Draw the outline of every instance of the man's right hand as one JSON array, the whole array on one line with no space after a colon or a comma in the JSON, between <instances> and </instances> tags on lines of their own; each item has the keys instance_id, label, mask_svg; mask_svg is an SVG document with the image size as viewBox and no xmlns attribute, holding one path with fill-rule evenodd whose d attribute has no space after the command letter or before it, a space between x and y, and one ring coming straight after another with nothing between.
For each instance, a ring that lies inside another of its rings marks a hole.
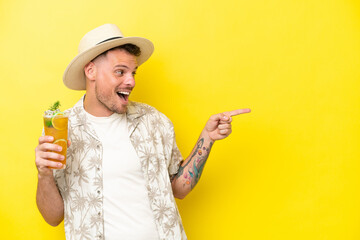
<instances>
[{"instance_id":1,"label":"man's right hand","mask_svg":"<svg viewBox=\"0 0 360 240\"><path fill-rule=\"evenodd\" d=\"M36 157L35 162L38 170L39 176L52 176L52 169L48 168L50 167L60 169L63 165L64 164L57 162L51 160L58 160L62 161L64 160L64 156L56 152L60 152L61 152L62 148L62 147L56 144L53 144L54 138L51 136L41 136L39 139L39 143L37 147L35 149L35 153ZM68 140L68 145L70 145L69 142ZM55 152L51 152L51 151L55 151Z\"/></svg>"},{"instance_id":2,"label":"man's right hand","mask_svg":"<svg viewBox=\"0 0 360 240\"><path fill-rule=\"evenodd\" d=\"M53 171L50 167L59 169L64 165L59 162L51 161L54 160L64 160L64 156L58 153L61 152L61 146L52 143L55 139L51 136L43 136L39 138L39 143L35 150L36 157L35 161L38 171L38 183L36 197L36 202L39 210L44 218L46 222L53 226L60 224L64 217L64 205L63 200L57 187L53 175ZM68 145L70 145L70 141L68 141Z\"/></svg>"}]
</instances>

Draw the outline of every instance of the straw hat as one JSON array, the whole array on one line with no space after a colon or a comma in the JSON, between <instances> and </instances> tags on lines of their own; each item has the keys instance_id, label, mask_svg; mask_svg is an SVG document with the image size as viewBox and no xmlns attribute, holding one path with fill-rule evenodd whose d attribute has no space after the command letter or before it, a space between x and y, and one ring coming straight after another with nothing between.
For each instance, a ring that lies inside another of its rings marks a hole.
<instances>
[{"instance_id":1,"label":"straw hat","mask_svg":"<svg viewBox=\"0 0 360 240\"><path fill-rule=\"evenodd\" d=\"M119 28L113 24L106 24L89 31L80 41L78 49L78 54L69 64L64 72L63 79L64 84L69 88L75 90L86 90L86 81L84 71L84 66L97 56L106 51L112 48L129 43L138 46L141 51L141 55L137 59L138 65L140 65L146 61L151 55L154 49L152 42L147 39L139 37L124 37Z\"/></svg>"}]
</instances>

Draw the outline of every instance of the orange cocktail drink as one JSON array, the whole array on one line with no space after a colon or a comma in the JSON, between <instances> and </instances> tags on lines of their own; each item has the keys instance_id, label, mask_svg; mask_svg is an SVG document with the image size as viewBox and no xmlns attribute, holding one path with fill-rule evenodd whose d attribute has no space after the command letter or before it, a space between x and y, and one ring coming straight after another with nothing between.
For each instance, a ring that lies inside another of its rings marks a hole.
<instances>
[{"instance_id":1,"label":"orange cocktail drink","mask_svg":"<svg viewBox=\"0 0 360 240\"><path fill-rule=\"evenodd\" d=\"M66 161L67 146L68 132L68 115L67 113L59 112L56 113L51 111L46 111L44 115L44 125L45 135L54 137L54 141L53 143L58 145L62 147L62 151L59 154L63 155L66 158L62 161L51 159L53 161L59 162L63 164L62 170L64 167L65 169Z\"/></svg>"}]
</instances>

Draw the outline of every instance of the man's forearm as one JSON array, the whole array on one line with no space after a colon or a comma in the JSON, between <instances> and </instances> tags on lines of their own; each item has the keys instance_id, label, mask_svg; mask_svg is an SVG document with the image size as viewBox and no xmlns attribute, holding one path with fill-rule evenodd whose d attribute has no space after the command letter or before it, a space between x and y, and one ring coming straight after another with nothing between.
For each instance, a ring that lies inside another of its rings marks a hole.
<instances>
[{"instance_id":1,"label":"man's forearm","mask_svg":"<svg viewBox=\"0 0 360 240\"><path fill-rule=\"evenodd\" d=\"M232 117L244 113L249 113L251 109L238 109L229 112L225 112L213 115L209 119L206 124L201 134L197 143L189 157L182 163L177 174L172 180L172 186L173 192L175 197L180 198L184 198L195 186L199 180L213 144L216 140L220 140L225 138L229 136L232 132L231 127Z\"/></svg>"},{"instance_id":2,"label":"man's forearm","mask_svg":"<svg viewBox=\"0 0 360 240\"><path fill-rule=\"evenodd\" d=\"M64 205L63 200L56 186L54 178L51 176L38 176L38 182L36 198L37 205L39 210L47 223L53 226L56 226L61 223L64 217Z\"/></svg>"},{"instance_id":3,"label":"man's forearm","mask_svg":"<svg viewBox=\"0 0 360 240\"><path fill-rule=\"evenodd\" d=\"M200 178L214 141L210 139L210 137L203 131L200 136L195 146L190 155L181 165L178 172L172 181L172 185L174 196L181 199L185 197L196 185Z\"/></svg>"}]
</instances>

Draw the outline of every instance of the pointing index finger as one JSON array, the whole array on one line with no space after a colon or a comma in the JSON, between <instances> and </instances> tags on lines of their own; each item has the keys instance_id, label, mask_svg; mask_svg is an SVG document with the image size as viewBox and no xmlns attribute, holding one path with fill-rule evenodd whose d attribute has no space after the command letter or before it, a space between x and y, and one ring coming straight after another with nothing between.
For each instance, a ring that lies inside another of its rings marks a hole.
<instances>
[{"instance_id":1,"label":"pointing index finger","mask_svg":"<svg viewBox=\"0 0 360 240\"><path fill-rule=\"evenodd\" d=\"M236 116L244 113L248 113L252 111L248 108L244 109L238 109L224 113L227 115L231 117L232 116Z\"/></svg>"}]
</instances>

